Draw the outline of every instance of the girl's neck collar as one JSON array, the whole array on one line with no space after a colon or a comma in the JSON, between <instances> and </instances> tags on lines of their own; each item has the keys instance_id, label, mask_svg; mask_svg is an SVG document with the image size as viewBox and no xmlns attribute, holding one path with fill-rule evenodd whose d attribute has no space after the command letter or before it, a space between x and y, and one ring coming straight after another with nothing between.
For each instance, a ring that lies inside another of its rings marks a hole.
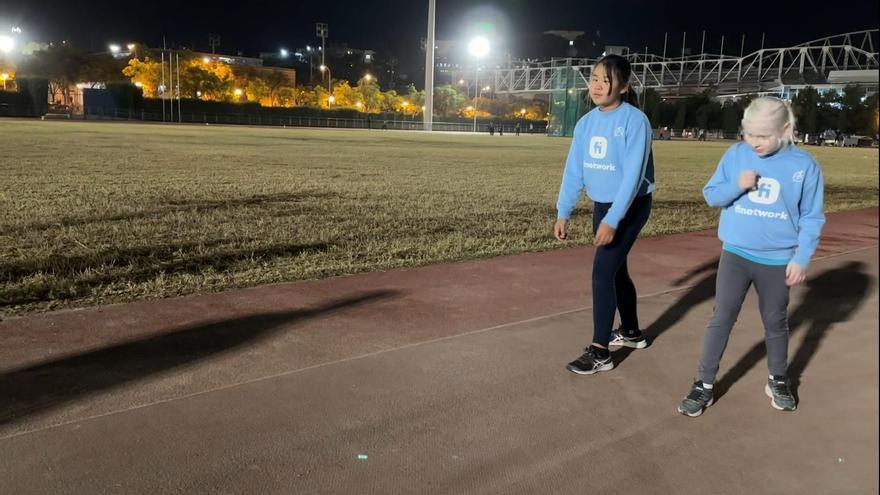
<instances>
[{"instance_id":1,"label":"girl's neck collar","mask_svg":"<svg viewBox=\"0 0 880 495\"><path fill-rule=\"evenodd\" d=\"M619 100L616 104L603 107L599 106L599 111L603 113L610 113L615 111L623 107L626 102L621 100L620 102Z\"/></svg>"}]
</instances>

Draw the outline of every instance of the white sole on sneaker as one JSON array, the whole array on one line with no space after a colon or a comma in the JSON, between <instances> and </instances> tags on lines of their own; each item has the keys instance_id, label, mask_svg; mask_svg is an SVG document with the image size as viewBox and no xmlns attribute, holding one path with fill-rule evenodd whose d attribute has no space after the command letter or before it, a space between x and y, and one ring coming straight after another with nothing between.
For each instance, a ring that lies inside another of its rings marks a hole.
<instances>
[{"instance_id":1,"label":"white sole on sneaker","mask_svg":"<svg viewBox=\"0 0 880 495\"><path fill-rule=\"evenodd\" d=\"M794 411L798 408L795 404L795 408L787 409L778 405L777 404L773 396L772 391L769 386L769 384L765 384L765 394L771 399L770 403L773 408L780 411Z\"/></svg>"},{"instance_id":2,"label":"white sole on sneaker","mask_svg":"<svg viewBox=\"0 0 880 495\"><path fill-rule=\"evenodd\" d=\"M609 347L627 347L635 349L643 349L648 347L648 343L647 340L642 340L635 342L621 341L617 341L609 343Z\"/></svg>"},{"instance_id":3,"label":"white sole on sneaker","mask_svg":"<svg viewBox=\"0 0 880 495\"><path fill-rule=\"evenodd\" d=\"M581 375L589 375L601 372L613 370L614 366L613 362L609 361L608 363L593 370L585 371L575 369L568 364L565 368L574 373Z\"/></svg>"},{"instance_id":4,"label":"white sole on sneaker","mask_svg":"<svg viewBox=\"0 0 880 495\"><path fill-rule=\"evenodd\" d=\"M714 399L713 397L701 410L694 414L688 413L682 410L680 405L677 409L677 412L680 414L685 415L689 417L697 417L701 415L704 411L714 403Z\"/></svg>"}]
</instances>

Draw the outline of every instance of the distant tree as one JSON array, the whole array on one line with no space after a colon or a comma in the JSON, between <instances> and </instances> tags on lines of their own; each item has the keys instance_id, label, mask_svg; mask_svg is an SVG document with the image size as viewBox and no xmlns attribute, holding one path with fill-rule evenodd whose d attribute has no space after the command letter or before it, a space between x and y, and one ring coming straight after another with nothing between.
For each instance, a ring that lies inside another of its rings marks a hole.
<instances>
[{"instance_id":1,"label":"distant tree","mask_svg":"<svg viewBox=\"0 0 880 495\"><path fill-rule=\"evenodd\" d=\"M84 54L77 50L72 48L65 44L52 45L44 50L35 51L24 61L19 69L19 76L34 76L47 78L49 82L49 91L51 99L54 103L60 102L66 104L72 104L70 88L81 81L82 71L86 58Z\"/></svg>"},{"instance_id":2,"label":"distant tree","mask_svg":"<svg viewBox=\"0 0 880 495\"><path fill-rule=\"evenodd\" d=\"M129 78L133 84L140 84L145 96L154 98L158 96L158 88L162 81L161 74L161 63L150 58L142 60L133 57L122 71L122 74Z\"/></svg>"}]
</instances>

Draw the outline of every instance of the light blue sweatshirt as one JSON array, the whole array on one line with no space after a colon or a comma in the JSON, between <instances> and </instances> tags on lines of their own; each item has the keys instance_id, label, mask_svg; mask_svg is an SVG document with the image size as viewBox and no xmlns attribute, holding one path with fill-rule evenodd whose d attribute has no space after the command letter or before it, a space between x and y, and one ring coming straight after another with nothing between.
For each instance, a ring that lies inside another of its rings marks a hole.
<instances>
[{"instance_id":1,"label":"light blue sweatshirt","mask_svg":"<svg viewBox=\"0 0 880 495\"><path fill-rule=\"evenodd\" d=\"M654 168L651 145L652 131L647 117L637 108L625 102L609 112L602 112L598 107L584 115L576 125L562 180L557 205L558 219L568 219L576 205L584 188L592 201L600 203L613 203L602 222L616 229L635 198L654 191Z\"/></svg>"},{"instance_id":2,"label":"light blue sweatshirt","mask_svg":"<svg viewBox=\"0 0 880 495\"><path fill-rule=\"evenodd\" d=\"M710 206L722 208L718 235L724 244L724 249L756 262L773 265L785 265L791 260L805 269L817 247L824 222L823 203L824 179L820 168L811 155L792 145L786 145L771 156L760 157L746 142L740 142L728 149L723 156L716 171L703 190L705 199ZM739 175L745 170L754 170L760 176L757 191L744 191L738 185Z\"/></svg>"}]
</instances>

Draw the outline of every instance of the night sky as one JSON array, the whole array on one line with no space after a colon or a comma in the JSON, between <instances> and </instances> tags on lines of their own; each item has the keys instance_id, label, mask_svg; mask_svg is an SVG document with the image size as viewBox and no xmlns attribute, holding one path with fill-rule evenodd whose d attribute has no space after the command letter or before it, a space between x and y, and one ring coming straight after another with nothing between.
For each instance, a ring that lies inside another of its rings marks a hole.
<instances>
[{"instance_id":1,"label":"night sky","mask_svg":"<svg viewBox=\"0 0 880 495\"><path fill-rule=\"evenodd\" d=\"M68 39L84 50L103 50L111 40L118 43L137 41L160 47L164 35L169 45L207 51L207 33L218 33L222 39L218 52L251 55L284 47L293 48L316 43L314 22L327 22L331 28L328 43L347 42L351 47L390 52L404 60L418 60L420 39L425 35L427 0L350 1L340 0L297 2L235 1L181 2L179 6L160 8L153 2L91 0L87 2L0 0L0 29L6 31L9 25L21 25L26 38L42 41ZM702 30L707 30L707 49L718 50L721 34L726 35L727 54L738 54L742 34L746 33L746 52L759 46L762 31L767 33L766 47L784 46L843 32L877 28L880 21L876 0L827 1L769 1L740 3L693 0L679 2L591 0L511 0L505 1L437 0L437 38L442 39L470 38L473 25L492 26L499 41L515 57L566 56L541 38L544 30L575 30L588 32L586 39L601 45L626 45L642 52L647 44L655 52L662 52L663 32L670 32L669 55L679 55L683 30L688 32L688 46L698 52Z\"/></svg>"}]
</instances>

